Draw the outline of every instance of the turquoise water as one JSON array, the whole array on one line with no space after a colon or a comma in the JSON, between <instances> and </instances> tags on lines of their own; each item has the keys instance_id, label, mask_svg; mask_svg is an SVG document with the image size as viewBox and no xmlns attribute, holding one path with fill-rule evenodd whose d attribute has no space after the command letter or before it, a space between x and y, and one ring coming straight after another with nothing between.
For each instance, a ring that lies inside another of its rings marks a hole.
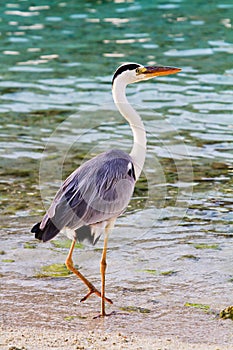
<instances>
[{"instance_id":1,"label":"turquoise water","mask_svg":"<svg viewBox=\"0 0 233 350\"><path fill-rule=\"evenodd\" d=\"M157 304L181 305L187 302L205 303L218 311L232 302L233 240L232 218L233 198L233 122L232 113L233 107L232 28L233 6L230 2L212 1L208 3L175 0L167 2L161 1L48 1L33 4L29 1L1 4L0 41L0 105L1 239L1 280L6 282L5 292L7 296L9 284L31 284L32 288L42 285L49 290L51 283L33 278L43 265L63 262L68 249L54 248L51 242L43 245L35 241L30 231L32 225L41 218L62 180L84 160L111 147L117 147L129 152L132 140L130 130L114 107L111 96L111 77L117 66L123 62L132 61L147 65L159 64L181 67L182 72L174 76L162 77L152 81L130 86L128 90L129 99L144 119L148 135L148 150L145 168L127 212L121 217L110 239L109 262L107 282L111 285L126 291L122 298L131 305L136 302L130 288L144 287L144 306L157 312ZM76 257L86 275L97 278L102 240L95 251L89 245L77 253ZM149 289L155 304L149 302L146 297ZM33 243L34 249L25 249L25 242ZM72 279L73 287L76 291L81 286Z\"/></svg>"}]
</instances>

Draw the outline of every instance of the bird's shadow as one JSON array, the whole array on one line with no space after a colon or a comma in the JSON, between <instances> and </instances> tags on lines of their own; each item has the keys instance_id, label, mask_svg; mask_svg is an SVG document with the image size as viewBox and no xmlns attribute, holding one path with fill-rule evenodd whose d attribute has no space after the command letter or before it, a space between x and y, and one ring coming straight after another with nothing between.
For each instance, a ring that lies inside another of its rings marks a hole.
<instances>
[{"instance_id":1,"label":"bird's shadow","mask_svg":"<svg viewBox=\"0 0 233 350\"><path fill-rule=\"evenodd\" d=\"M96 316L93 317L93 319L105 319L107 317L114 316L118 316L118 315L122 316L122 315L126 316L130 315L129 313L118 311L111 311L113 312L104 315L104 316L100 314Z\"/></svg>"}]
</instances>

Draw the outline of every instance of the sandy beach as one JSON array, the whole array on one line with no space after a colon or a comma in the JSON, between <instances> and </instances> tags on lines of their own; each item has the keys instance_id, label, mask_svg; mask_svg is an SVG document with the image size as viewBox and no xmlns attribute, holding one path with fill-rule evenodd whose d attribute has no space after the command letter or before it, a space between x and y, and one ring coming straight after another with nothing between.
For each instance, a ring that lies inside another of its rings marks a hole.
<instances>
[{"instance_id":1,"label":"sandy beach","mask_svg":"<svg viewBox=\"0 0 233 350\"><path fill-rule=\"evenodd\" d=\"M99 313L99 300L94 296L84 303L74 300L74 291L77 287L75 278L61 280L56 289L45 291L41 282L40 287L14 284L3 279L6 283L1 286L2 292L0 339L0 350L43 350L50 349L57 350L66 349L70 350L79 349L125 349L188 350L192 349L201 350L231 350L233 342L232 321L220 319L215 310L207 311L193 307L186 307L181 303L174 303L162 300L152 306L142 294L124 291L124 293L118 292L118 298L115 297L113 306L107 305L107 311L113 315L103 318L92 318ZM109 292L111 298L114 292L111 286ZM85 289L77 293L81 296ZM150 311L146 306L151 305Z\"/></svg>"},{"instance_id":2,"label":"sandy beach","mask_svg":"<svg viewBox=\"0 0 233 350\"><path fill-rule=\"evenodd\" d=\"M203 343L188 343L182 342L175 338L165 338L161 337L145 336L138 334L119 333L115 332L90 331L82 332L66 330L58 330L30 328L23 327L18 329L8 329L7 331L1 328L0 345L0 350L39 350L54 349L52 350L68 349L72 350L79 349L136 349L177 350L232 350L232 345L226 346L219 344L209 344L205 343L203 338Z\"/></svg>"}]
</instances>

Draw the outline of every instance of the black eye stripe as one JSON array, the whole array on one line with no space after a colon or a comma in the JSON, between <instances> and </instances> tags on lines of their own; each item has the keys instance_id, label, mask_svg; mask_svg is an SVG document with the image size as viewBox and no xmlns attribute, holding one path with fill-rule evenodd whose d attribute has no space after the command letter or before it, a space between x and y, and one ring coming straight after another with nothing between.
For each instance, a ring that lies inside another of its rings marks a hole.
<instances>
[{"instance_id":1,"label":"black eye stripe","mask_svg":"<svg viewBox=\"0 0 233 350\"><path fill-rule=\"evenodd\" d=\"M132 63L128 63L130 64L126 64L119 67L114 74L112 81L112 85L114 81L117 76L118 76L125 71L130 70L135 70L135 69L140 67L140 65L138 64Z\"/></svg>"}]
</instances>

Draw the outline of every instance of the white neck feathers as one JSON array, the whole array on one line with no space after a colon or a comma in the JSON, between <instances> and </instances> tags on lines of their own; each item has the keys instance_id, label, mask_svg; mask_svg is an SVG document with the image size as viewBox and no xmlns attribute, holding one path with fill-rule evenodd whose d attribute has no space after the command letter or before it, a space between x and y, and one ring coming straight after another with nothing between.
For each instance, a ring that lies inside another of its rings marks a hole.
<instances>
[{"instance_id":1,"label":"white neck feathers","mask_svg":"<svg viewBox=\"0 0 233 350\"><path fill-rule=\"evenodd\" d=\"M143 123L139 115L129 103L126 97L125 91L127 84L124 80L119 77L115 80L113 84L113 88L112 92L114 101L121 114L129 123L132 130L134 142L130 155L132 158L135 169L136 180L140 175L145 161L146 151L146 142L147 144L145 128Z\"/></svg>"}]
</instances>

